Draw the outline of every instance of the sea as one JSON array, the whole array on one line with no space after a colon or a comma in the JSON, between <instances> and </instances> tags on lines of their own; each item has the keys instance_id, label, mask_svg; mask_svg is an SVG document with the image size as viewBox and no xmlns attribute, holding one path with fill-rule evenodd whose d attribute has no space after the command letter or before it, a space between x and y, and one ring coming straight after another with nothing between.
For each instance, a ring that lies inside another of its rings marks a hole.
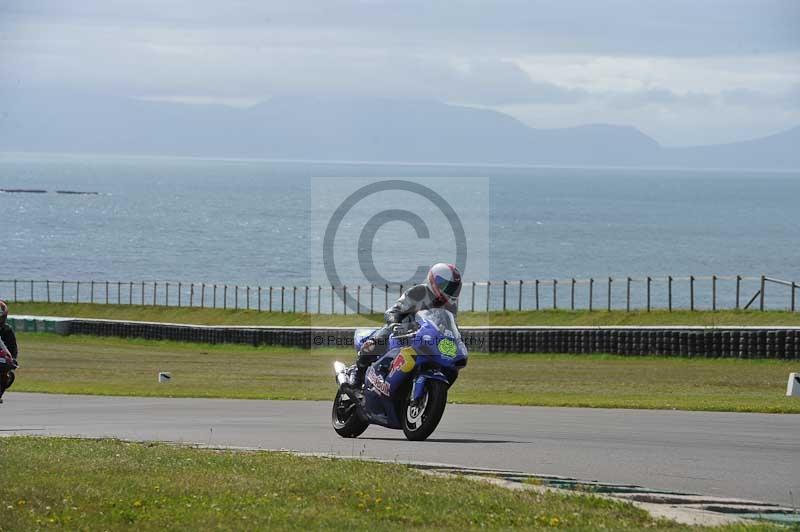
<instances>
[{"instance_id":1,"label":"sea","mask_svg":"<svg viewBox=\"0 0 800 532\"><path fill-rule=\"evenodd\" d=\"M519 282L560 279L559 304L567 306L570 279L596 279L597 306L604 306L607 277L635 279L699 276L760 276L800 281L800 173L741 170L516 167L382 163L236 160L185 158L24 154L0 155L0 205L4 242L0 266L0 279L205 282L260 286L327 285L334 278L343 284L414 281L428 263L464 261L466 281ZM11 192L15 189L43 190L47 193ZM0 286L0 295L8 296L8 287ZM509 295L509 306L515 305L518 297Z\"/></svg>"}]
</instances>

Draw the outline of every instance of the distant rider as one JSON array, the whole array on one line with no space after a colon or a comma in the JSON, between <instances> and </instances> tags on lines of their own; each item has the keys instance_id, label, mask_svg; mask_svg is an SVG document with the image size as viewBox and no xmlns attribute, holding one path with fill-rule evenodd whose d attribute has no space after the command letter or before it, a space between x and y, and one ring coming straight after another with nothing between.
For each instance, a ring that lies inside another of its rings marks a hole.
<instances>
[{"instance_id":1,"label":"distant rider","mask_svg":"<svg viewBox=\"0 0 800 532\"><path fill-rule=\"evenodd\" d=\"M371 338L364 343L357 357L356 385L361 386L368 367L388 350L388 338L392 332L400 330L406 324L413 320L415 315L418 311L435 308L444 308L456 315L458 300L462 284L461 274L454 264L437 263L430 268L425 282L414 286L405 291L400 297L384 314L386 325L374 333Z\"/></svg>"},{"instance_id":2,"label":"distant rider","mask_svg":"<svg viewBox=\"0 0 800 532\"><path fill-rule=\"evenodd\" d=\"M6 301L0 300L0 350L7 350L16 363L18 352L18 347L14 331L7 323L8 307ZM0 378L4 379L4 382L0 383L0 403L2 403L2 395L4 391L10 387L14 380L15 376L13 370L4 374L0 374Z\"/></svg>"}]
</instances>

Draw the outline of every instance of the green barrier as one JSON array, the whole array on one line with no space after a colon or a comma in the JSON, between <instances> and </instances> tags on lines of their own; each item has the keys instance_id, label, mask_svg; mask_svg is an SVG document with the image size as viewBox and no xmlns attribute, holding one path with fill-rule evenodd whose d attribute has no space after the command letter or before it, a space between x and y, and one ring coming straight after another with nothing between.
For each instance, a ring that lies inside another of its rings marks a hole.
<instances>
[{"instance_id":1,"label":"green barrier","mask_svg":"<svg viewBox=\"0 0 800 532\"><path fill-rule=\"evenodd\" d=\"M43 332L61 334L68 334L68 324L69 320L41 319L26 317L15 317L9 316L7 320L10 326L17 332Z\"/></svg>"}]
</instances>

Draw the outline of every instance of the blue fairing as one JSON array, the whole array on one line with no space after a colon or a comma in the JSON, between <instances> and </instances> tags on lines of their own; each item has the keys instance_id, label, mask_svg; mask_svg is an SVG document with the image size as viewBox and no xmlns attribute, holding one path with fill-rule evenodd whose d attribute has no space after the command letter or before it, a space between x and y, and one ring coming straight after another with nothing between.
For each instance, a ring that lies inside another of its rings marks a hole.
<instances>
[{"instance_id":1,"label":"blue fairing","mask_svg":"<svg viewBox=\"0 0 800 532\"><path fill-rule=\"evenodd\" d=\"M460 369L466 365L468 354L451 314L442 308L417 313L416 321L419 327L413 335L399 338L390 335L387 352L368 368L365 380L365 413L371 422L393 428L401 428L400 414L403 402L411 391L413 400L423 396L426 380L438 380L449 385L454 381ZM356 349L360 349L361 345L376 330L357 330L355 337Z\"/></svg>"},{"instance_id":2,"label":"blue fairing","mask_svg":"<svg viewBox=\"0 0 800 532\"><path fill-rule=\"evenodd\" d=\"M362 347L364 342L379 330L376 328L357 328L354 333L354 344L356 352L360 351Z\"/></svg>"}]
</instances>

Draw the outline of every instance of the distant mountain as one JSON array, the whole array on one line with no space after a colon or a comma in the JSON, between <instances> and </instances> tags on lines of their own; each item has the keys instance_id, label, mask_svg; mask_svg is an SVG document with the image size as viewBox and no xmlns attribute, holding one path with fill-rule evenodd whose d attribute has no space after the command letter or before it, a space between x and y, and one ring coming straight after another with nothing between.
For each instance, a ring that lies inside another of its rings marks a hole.
<instances>
[{"instance_id":1,"label":"distant mountain","mask_svg":"<svg viewBox=\"0 0 800 532\"><path fill-rule=\"evenodd\" d=\"M70 92L0 91L0 151L101 153L254 158L454 163L626 166L644 165L737 168L800 168L800 127L757 140L722 145L685 148L665 148L632 126L592 125L561 129L534 129L509 116L495 111L450 105L434 101L406 101L372 98L289 96L276 97L247 109L215 105L194 105L136 100Z\"/></svg>"}]
</instances>

